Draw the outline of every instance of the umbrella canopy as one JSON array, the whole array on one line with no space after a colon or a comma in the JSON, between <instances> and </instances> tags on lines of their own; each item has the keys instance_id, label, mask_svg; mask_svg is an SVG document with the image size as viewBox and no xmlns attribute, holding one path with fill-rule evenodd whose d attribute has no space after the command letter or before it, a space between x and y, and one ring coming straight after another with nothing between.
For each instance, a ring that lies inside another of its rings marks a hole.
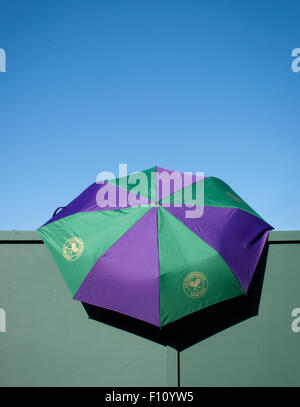
<instances>
[{"instance_id":1,"label":"umbrella canopy","mask_svg":"<svg viewBox=\"0 0 300 407\"><path fill-rule=\"evenodd\" d=\"M175 172L158 167L153 168L129 176L92 184L74 200L42 226L38 230L62 274L74 298L84 303L118 312L160 327L207 307L228 299L246 294L269 233L272 228L224 182L217 178Z\"/></svg>"}]
</instances>

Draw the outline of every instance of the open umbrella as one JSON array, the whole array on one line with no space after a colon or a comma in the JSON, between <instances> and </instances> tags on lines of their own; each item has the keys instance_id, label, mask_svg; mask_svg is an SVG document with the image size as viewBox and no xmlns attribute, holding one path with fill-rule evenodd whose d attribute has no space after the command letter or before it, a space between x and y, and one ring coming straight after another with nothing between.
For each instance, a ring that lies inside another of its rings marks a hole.
<instances>
[{"instance_id":1,"label":"open umbrella","mask_svg":"<svg viewBox=\"0 0 300 407\"><path fill-rule=\"evenodd\" d=\"M170 171L159 167L152 168L126 177L94 183L42 226L38 230L62 274L72 294L73 298L87 304L124 314L158 327L162 327L205 308L229 299L247 294L248 289L269 233L272 228L225 183L218 178Z\"/></svg>"}]
</instances>

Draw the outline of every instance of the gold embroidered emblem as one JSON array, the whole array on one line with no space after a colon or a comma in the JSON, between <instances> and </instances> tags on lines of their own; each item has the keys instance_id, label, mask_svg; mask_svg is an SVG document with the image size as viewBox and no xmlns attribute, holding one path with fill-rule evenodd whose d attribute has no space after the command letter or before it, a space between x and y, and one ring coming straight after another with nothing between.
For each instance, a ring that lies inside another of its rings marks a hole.
<instances>
[{"instance_id":1,"label":"gold embroidered emblem","mask_svg":"<svg viewBox=\"0 0 300 407\"><path fill-rule=\"evenodd\" d=\"M185 294L189 297L193 298L197 298L202 296L207 292L208 288L208 280L205 275L199 272L190 272L185 278L183 283L183 287Z\"/></svg>"},{"instance_id":2,"label":"gold embroidered emblem","mask_svg":"<svg viewBox=\"0 0 300 407\"><path fill-rule=\"evenodd\" d=\"M65 259L69 261L74 261L78 259L81 255L84 249L84 244L82 240L80 238L76 237L72 237L72 238L67 239L62 248L62 253Z\"/></svg>"}]
</instances>

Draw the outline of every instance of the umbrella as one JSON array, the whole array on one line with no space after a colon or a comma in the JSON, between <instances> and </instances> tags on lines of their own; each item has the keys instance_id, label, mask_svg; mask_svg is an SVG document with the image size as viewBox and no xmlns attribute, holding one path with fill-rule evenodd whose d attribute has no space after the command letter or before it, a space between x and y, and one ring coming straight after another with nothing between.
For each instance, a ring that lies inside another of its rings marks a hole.
<instances>
[{"instance_id":1,"label":"umbrella","mask_svg":"<svg viewBox=\"0 0 300 407\"><path fill-rule=\"evenodd\" d=\"M115 179L95 182L65 207L54 213L53 217L42 226L38 230L62 274L74 298L90 307L97 307L122 314L148 324L161 328L224 301L246 295L262 252L272 227L223 181L215 177L205 177L201 174L183 173L158 167L154 167L144 171Z\"/></svg>"}]
</instances>

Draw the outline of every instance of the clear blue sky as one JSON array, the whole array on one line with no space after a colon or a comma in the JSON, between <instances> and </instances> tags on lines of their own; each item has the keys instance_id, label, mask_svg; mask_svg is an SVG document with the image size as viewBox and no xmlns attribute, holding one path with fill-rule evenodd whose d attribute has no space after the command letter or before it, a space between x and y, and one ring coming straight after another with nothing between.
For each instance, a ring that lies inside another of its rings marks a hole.
<instances>
[{"instance_id":1,"label":"clear blue sky","mask_svg":"<svg viewBox=\"0 0 300 407\"><path fill-rule=\"evenodd\" d=\"M300 1L264 1L138 0L54 0L0 0L0 47L6 50L8 72L0 73L0 136L1 171L0 230L34 230L49 218L56 207L65 205L96 179L97 174L103 170L117 172L119 163L127 163L129 171L142 170L156 165L180 171L199 171L223 179L261 215L278 230L300 229L299 155L300 151L300 74L291 71L291 50L300 46Z\"/></svg>"}]
</instances>

